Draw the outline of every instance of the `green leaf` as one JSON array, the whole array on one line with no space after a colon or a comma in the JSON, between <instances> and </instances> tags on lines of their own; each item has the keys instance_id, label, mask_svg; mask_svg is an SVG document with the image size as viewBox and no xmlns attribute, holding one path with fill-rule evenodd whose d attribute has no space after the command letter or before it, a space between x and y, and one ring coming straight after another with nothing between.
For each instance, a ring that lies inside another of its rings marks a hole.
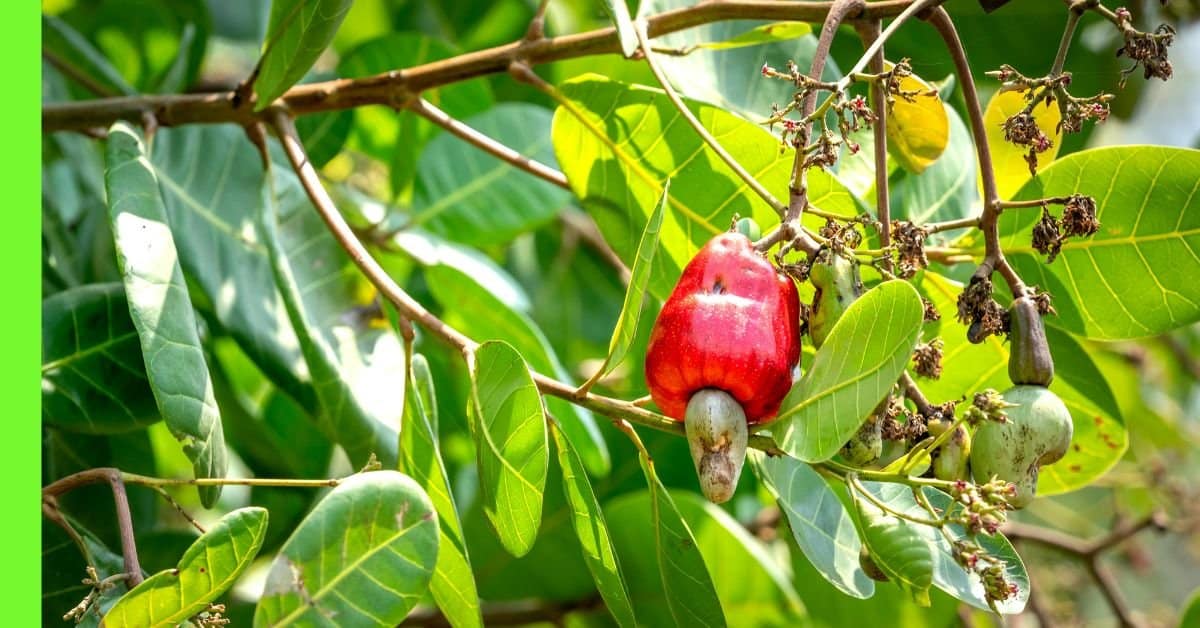
<instances>
[{"instance_id":1,"label":"green leaf","mask_svg":"<svg viewBox=\"0 0 1200 628\"><path fill-rule=\"evenodd\" d=\"M204 609L230 588L257 555L267 529L268 513L264 508L249 507L236 510L224 516L190 546L173 569L160 572L147 579L124 595L105 616L103 623L109 628L130 627L164 627L178 625Z\"/></svg>"},{"instance_id":2,"label":"green leaf","mask_svg":"<svg viewBox=\"0 0 1200 628\"><path fill-rule=\"evenodd\" d=\"M624 57L631 58L640 46L637 37L625 0L605 0L603 4L604 9L615 27Z\"/></svg>"},{"instance_id":3,"label":"green leaf","mask_svg":"<svg viewBox=\"0 0 1200 628\"><path fill-rule=\"evenodd\" d=\"M347 479L322 499L303 521L273 561L254 618L254 626L325 625L398 625L429 587L438 551L438 522L429 498L411 478L393 470L361 473Z\"/></svg>"},{"instance_id":4,"label":"green leaf","mask_svg":"<svg viewBox=\"0 0 1200 628\"><path fill-rule=\"evenodd\" d=\"M355 275L346 255L325 229L292 173L273 167L265 188L260 228L282 298L300 343L322 411L321 423L329 437L344 446L354 464L363 465L374 453L386 468L396 465L397 432L404 402L389 387L405 378L405 355L399 339L389 330L359 329L341 319L347 304L355 302ZM279 221L288 220L291 236L285 240ZM343 300L338 302L335 288Z\"/></svg>"},{"instance_id":5,"label":"green leaf","mask_svg":"<svg viewBox=\"0 0 1200 628\"><path fill-rule=\"evenodd\" d=\"M709 103L756 124L771 115L772 105L790 102L795 87L785 81L763 77L759 70L765 63L781 69L789 59L806 71L810 68L818 40L813 33L802 34L800 22L775 22L740 20L722 20L658 36L652 41L656 47L673 48L691 52L683 56L659 55L658 60L675 89L685 97ZM693 7L693 0L642 0L641 16ZM837 64L831 55L822 72L822 80L835 81L842 77ZM748 40L742 46L724 46L720 44L741 38ZM728 138L718 137L724 146ZM761 37L764 41L749 41Z\"/></svg>"},{"instance_id":6,"label":"green leaf","mask_svg":"<svg viewBox=\"0 0 1200 628\"><path fill-rule=\"evenodd\" d=\"M422 226L448 239L475 245L501 244L552 220L569 199L571 193L468 144L450 133L442 133L431 140L421 154L417 165L418 187L408 225ZM527 103L503 103L465 120L465 124L511 148L522 156L555 167L549 136L551 113L542 107Z\"/></svg>"},{"instance_id":7,"label":"green leaf","mask_svg":"<svg viewBox=\"0 0 1200 628\"><path fill-rule=\"evenodd\" d=\"M1195 628L1200 627L1200 588L1197 588L1190 596L1188 601L1183 605L1179 628Z\"/></svg>"},{"instance_id":8,"label":"green leaf","mask_svg":"<svg viewBox=\"0 0 1200 628\"><path fill-rule=\"evenodd\" d=\"M263 198L264 174L261 157L236 125L196 125L177 128L161 128L154 138L152 160L186 277L209 301L213 317L237 342L261 370L284 391L306 407L316 407L317 403L297 339L278 291L257 221Z\"/></svg>"},{"instance_id":9,"label":"green leaf","mask_svg":"<svg viewBox=\"0 0 1200 628\"><path fill-rule=\"evenodd\" d=\"M637 625L629 594L622 571L612 545L607 524L581 461L558 426L552 423L550 431L555 443L562 474L564 492L572 510L572 520L585 560L607 608L619 626L632 627Z\"/></svg>"},{"instance_id":10,"label":"green leaf","mask_svg":"<svg viewBox=\"0 0 1200 628\"><path fill-rule=\"evenodd\" d=\"M89 433L113 433L131 430L156 422L161 418L149 389L137 331L130 317L123 284L117 283L87 285L60 292L42 302L42 416L45 423L68 430Z\"/></svg>"},{"instance_id":11,"label":"green leaf","mask_svg":"<svg viewBox=\"0 0 1200 628\"><path fill-rule=\"evenodd\" d=\"M914 74L900 79L899 88L907 92L921 92L910 102L904 98L897 96L887 110L887 126L888 152L904 169L915 174L920 174L933 163L939 160L948 144L950 130L947 109L933 86ZM890 69L891 63L884 65Z\"/></svg>"},{"instance_id":12,"label":"green leaf","mask_svg":"<svg viewBox=\"0 0 1200 628\"><path fill-rule=\"evenodd\" d=\"M894 216L899 216L918 224L964 218L973 214L979 201L975 183L976 175L976 156L970 133L956 111L948 105L941 103L949 123L949 140L939 158L931 164L918 176L906 171L893 183L891 197Z\"/></svg>"},{"instance_id":13,"label":"green leaf","mask_svg":"<svg viewBox=\"0 0 1200 628\"><path fill-rule=\"evenodd\" d=\"M255 106L257 112L271 105L276 99L305 75L320 55L330 43L354 0L273 0L268 28L266 33L263 53L254 87L258 100Z\"/></svg>"},{"instance_id":14,"label":"green leaf","mask_svg":"<svg viewBox=\"0 0 1200 628\"><path fill-rule=\"evenodd\" d=\"M540 394L521 355L504 341L488 341L478 347L470 361L472 392L469 424L476 443L480 488L485 512L505 548L516 557L523 556L533 547L541 521L542 505L548 466L548 453L546 419Z\"/></svg>"},{"instance_id":15,"label":"green leaf","mask_svg":"<svg viewBox=\"0 0 1200 628\"><path fill-rule=\"evenodd\" d=\"M852 488L851 492L858 512L863 541L877 566L895 583L908 593L918 605L926 607L930 605L929 590L932 584L933 572L933 552L919 531L919 527L928 527L896 517L884 511Z\"/></svg>"},{"instance_id":16,"label":"green leaf","mask_svg":"<svg viewBox=\"0 0 1200 628\"><path fill-rule=\"evenodd\" d=\"M1087 352L1073 337L1055 327L1059 320L1052 315L1046 319L1047 340L1056 366L1056 377L1048 388L1062 399L1071 413L1074 429L1071 447L1063 458L1052 465L1041 467L1039 474L1038 494L1042 496L1067 492L1087 485L1104 474L1120 460L1128 445L1129 436L1118 405L1108 383L1092 361ZM978 345L966 341L966 327L954 319L955 304L962 286L941 276L926 272L920 282L920 289L943 315L939 323L928 325L926 337L937 335L943 340L943 374L938 380L919 380L923 391L933 398L955 398L991 388L1002 392L1011 386L1007 373L1009 350L1003 338L992 336Z\"/></svg>"},{"instance_id":17,"label":"green leaf","mask_svg":"<svg viewBox=\"0 0 1200 628\"><path fill-rule=\"evenodd\" d=\"M326 114L302 116L296 119L295 124L309 158L315 168L322 168L339 153L349 137L354 125L354 109L347 109Z\"/></svg>"},{"instance_id":18,"label":"green leaf","mask_svg":"<svg viewBox=\"0 0 1200 628\"><path fill-rule=\"evenodd\" d=\"M435 601L452 625L459 627L483 626L479 598L465 539L451 490L436 431L429 421L429 408L436 408L428 366L423 356L413 355L406 384L403 420L400 432L400 470L414 479L428 494L438 517L439 530L437 558L431 582L431 590Z\"/></svg>"},{"instance_id":19,"label":"green leaf","mask_svg":"<svg viewBox=\"0 0 1200 628\"><path fill-rule=\"evenodd\" d=\"M1037 210L1004 211L999 221L1002 247L1024 279L1053 293L1060 324L1069 331L1095 339L1124 339L1151 336L1200 321L1200 282L1192 280L1200 271L1200 185L1196 173L1200 167L1200 151L1165 147L1131 146L1095 149L1069 155L1043 170L1016 195L1019 200L1076 194L1094 196L1101 228L1093 237L1067 239L1054 263L1046 265L1031 245L1031 230L1039 218Z\"/></svg>"},{"instance_id":20,"label":"green leaf","mask_svg":"<svg viewBox=\"0 0 1200 628\"><path fill-rule=\"evenodd\" d=\"M697 48L712 50L722 50L778 42L783 42L807 36L812 33L812 26L806 22L786 21L781 21L761 25L725 40L695 44Z\"/></svg>"},{"instance_id":21,"label":"green leaf","mask_svg":"<svg viewBox=\"0 0 1200 628\"><path fill-rule=\"evenodd\" d=\"M862 544L852 518L834 492L808 464L786 456L769 457L757 450L750 450L749 458L756 475L774 497L786 517L797 545L814 568L831 584L845 594L862 599L870 598L875 593L875 584L860 567L859 558Z\"/></svg>"},{"instance_id":22,"label":"green leaf","mask_svg":"<svg viewBox=\"0 0 1200 628\"><path fill-rule=\"evenodd\" d=\"M984 127L991 152L997 189L1000 199L1011 199L1032 176L1025 158L1029 149L1009 142L1004 137L1003 126L1006 120L1023 109L1027 105L1023 92L998 90L989 101L984 112ZM1044 169L1054 161L1061 148L1062 135L1058 128L1062 113L1056 105L1036 107L1033 111L1034 118L1038 125L1051 141L1052 145L1047 151L1038 154L1039 169Z\"/></svg>"},{"instance_id":23,"label":"green leaf","mask_svg":"<svg viewBox=\"0 0 1200 628\"><path fill-rule=\"evenodd\" d=\"M228 467L221 419L196 325L196 321L157 180L146 155L140 134L125 122L111 126L108 137L106 179L110 217L132 320L139 336L148 378L161 414L174 436L181 441L197 478L223 478ZM210 508L220 494L220 486L200 487L201 503Z\"/></svg>"},{"instance_id":24,"label":"green leaf","mask_svg":"<svg viewBox=\"0 0 1200 628\"><path fill-rule=\"evenodd\" d=\"M650 459L644 454L639 458L649 486L652 523L661 582L669 609L676 625L697 626L726 626L724 611L703 556L697 546L695 538L668 491L659 478Z\"/></svg>"},{"instance_id":25,"label":"green leaf","mask_svg":"<svg viewBox=\"0 0 1200 628\"><path fill-rule=\"evenodd\" d=\"M512 345L536 371L569 383L572 378L541 330L528 315L531 305L521 286L503 269L477 251L444 242L434 236L415 230L398 233L392 242L425 267L426 281L434 297L444 307L443 320L478 341L502 340ZM591 412L557 397L546 398L547 409L563 430L592 473L606 476L610 467L609 450ZM472 312L488 312L490 316L474 316Z\"/></svg>"},{"instance_id":26,"label":"green leaf","mask_svg":"<svg viewBox=\"0 0 1200 628\"><path fill-rule=\"evenodd\" d=\"M43 48L48 52L115 94L129 96L137 93L136 89L129 85L101 51L97 50L84 36L67 23L58 17L42 14L42 28Z\"/></svg>"},{"instance_id":27,"label":"green leaf","mask_svg":"<svg viewBox=\"0 0 1200 628\"><path fill-rule=\"evenodd\" d=\"M923 317L923 306L917 292L907 282L889 281L874 287L853 303L835 325L829 336L816 354L812 366L784 400L773 430L782 449L790 455L808 462L822 461L834 455L890 390L904 369L916 345Z\"/></svg>"},{"instance_id":28,"label":"green leaf","mask_svg":"<svg viewBox=\"0 0 1200 628\"><path fill-rule=\"evenodd\" d=\"M950 541L938 530L928 526L909 524L928 548L932 550L932 584L957 599L984 610L990 610L979 577L968 574L956 561ZM1003 561L1009 581L1017 586L1017 595L997 604L997 608L1004 614L1017 614L1023 610L1028 599L1030 588L1029 579L1024 564L1009 541L1001 534L990 535L980 534L974 538L988 554ZM862 482L864 488L890 508L913 517L930 518L929 513L917 503L910 488L901 484L889 483ZM953 504L949 496L930 487L923 487L923 493L933 507L941 513ZM955 523L947 528L951 537L956 541L967 537L965 530Z\"/></svg>"},{"instance_id":29,"label":"green leaf","mask_svg":"<svg viewBox=\"0 0 1200 628\"><path fill-rule=\"evenodd\" d=\"M669 196L669 180L664 186L662 200L648 219L640 240L622 307L609 344L609 350L604 362L592 380L596 380L610 372L621 363L636 338L639 321L643 307L653 261L659 247L659 236L664 212Z\"/></svg>"},{"instance_id":30,"label":"green leaf","mask_svg":"<svg viewBox=\"0 0 1200 628\"><path fill-rule=\"evenodd\" d=\"M667 298L684 266L711 237L728 229L734 214L754 218L765 231L779 221L775 212L706 147L660 90L606 80L595 75L584 75L562 85L563 100L555 114L552 137L558 162L584 208L595 218L605 238L627 264L632 264L647 221L662 199L665 180L672 180L660 241L662 249L655 257L649 289L657 298ZM713 106L692 103L688 107L739 163L768 189L787 190L792 158L777 151L777 140L763 129ZM844 215L857 215L860 210L853 195L826 173L814 170L809 176L809 199L822 209Z\"/></svg>"}]
</instances>

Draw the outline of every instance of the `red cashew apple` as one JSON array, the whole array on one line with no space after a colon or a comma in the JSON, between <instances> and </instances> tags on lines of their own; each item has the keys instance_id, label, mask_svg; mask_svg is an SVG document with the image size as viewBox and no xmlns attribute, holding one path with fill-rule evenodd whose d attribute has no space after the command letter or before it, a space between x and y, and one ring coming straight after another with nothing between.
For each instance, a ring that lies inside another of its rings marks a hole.
<instances>
[{"instance_id":1,"label":"red cashew apple","mask_svg":"<svg viewBox=\"0 0 1200 628\"><path fill-rule=\"evenodd\" d=\"M708 242L686 266L674 290L665 303L652 330L645 365L647 383L654 402L667 416L684 422L702 490L711 501L721 504L732 496L744 459L749 426L773 419L793 383L793 371L800 357L799 302L796 285L753 248L750 239L738 232L720 234Z\"/></svg>"}]
</instances>

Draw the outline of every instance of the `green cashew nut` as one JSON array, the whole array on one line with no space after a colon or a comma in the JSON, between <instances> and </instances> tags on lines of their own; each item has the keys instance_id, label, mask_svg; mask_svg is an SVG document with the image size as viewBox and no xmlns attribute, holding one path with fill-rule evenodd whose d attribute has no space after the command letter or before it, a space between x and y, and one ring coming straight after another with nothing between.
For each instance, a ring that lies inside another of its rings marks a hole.
<instances>
[{"instance_id":1,"label":"green cashew nut","mask_svg":"<svg viewBox=\"0 0 1200 628\"><path fill-rule=\"evenodd\" d=\"M933 452L932 469L935 477L942 480L960 480L967 478L969 456L971 452L971 441L970 434L963 425L958 425L952 435ZM950 423L944 420L930 421L928 428L931 435L938 437L949 427Z\"/></svg>"},{"instance_id":2,"label":"green cashew nut","mask_svg":"<svg viewBox=\"0 0 1200 628\"><path fill-rule=\"evenodd\" d=\"M863 292L863 286L859 274L858 263L828 251L811 268L809 278L815 289L815 294L808 329L815 347L820 347L840 317Z\"/></svg>"},{"instance_id":3,"label":"green cashew nut","mask_svg":"<svg viewBox=\"0 0 1200 628\"><path fill-rule=\"evenodd\" d=\"M1073 432L1073 423L1068 409L1054 393L1041 386L1016 385L1001 395L1005 401L1016 405L1006 410L1007 422L986 421L975 432L969 463L976 483L985 483L995 477L1015 485L1016 495L1009 498L1009 504L1015 508L1023 508L1035 498L1039 467L1058 461L1068 452Z\"/></svg>"},{"instance_id":4,"label":"green cashew nut","mask_svg":"<svg viewBox=\"0 0 1200 628\"><path fill-rule=\"evenodd\" d=\"M1009 310L1011 351L1008 367L1010 380L1015 384L1025 384L1043 386L1048 386L1054 378L1054 366L1040 313L1034 300L1028 297L1022 297L1014 300Z\"/></svg>"}]
</instances>

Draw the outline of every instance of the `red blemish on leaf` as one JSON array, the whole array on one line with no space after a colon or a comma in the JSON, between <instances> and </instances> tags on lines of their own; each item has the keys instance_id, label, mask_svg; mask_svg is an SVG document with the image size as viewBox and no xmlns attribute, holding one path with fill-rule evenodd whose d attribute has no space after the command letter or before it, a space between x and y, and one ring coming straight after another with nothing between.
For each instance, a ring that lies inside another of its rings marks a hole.
<instances>
[{"instance_id":1,"label":"red blemish on leaf","mask_svg":"<svg viewBox=\"0 0 1200 628\"><path fill-rule=\"evenodd\" d=\"M1077 443L1073 445L1073 447L1076 452L1080 452L1082 451L1081 446Z\"/></svg>"},{"instance_id":2,"label":"red blemish on leaf","mask_svg":"<svg viewBox=\"0 0 1200 628\"><path fill-rule=\"evenodd\" d=\"M1098 426L1099 426L1103 424L1103 418L1098 415L1093 417L1094 423Z\"/></svg>"},{"instance_id":3,"label":"red blemish on leaf","mask_svg":"<svg viewBox=\"0 0 1200 628\"><path fill-rule=\"evenodd\" d=\"M1075 472L1080 472L1082 469L1080 465L1076 464L1077 465L1071 465L1069 468L1070 471Z\"/></svg>"}]
</instances>

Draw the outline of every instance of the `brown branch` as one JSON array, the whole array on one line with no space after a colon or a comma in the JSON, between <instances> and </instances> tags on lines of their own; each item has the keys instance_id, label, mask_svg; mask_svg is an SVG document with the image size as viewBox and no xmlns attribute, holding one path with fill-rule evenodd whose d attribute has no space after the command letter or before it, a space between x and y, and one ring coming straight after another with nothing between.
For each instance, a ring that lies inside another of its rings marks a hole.
<instances>
[{"instance_id":1,"label":"brown branch","mask_svg":"<svg viewBox=\"0 0 1200 628\"><path fill-rule=\"evenodd\" d=\"M883 84L878 80L871 84L871 108L875 118L873 125L875 180L876 194L876 212L880 225L880 243L882 248L887 248L891 242L890 195L887 164L887 126L886 95ZM868 49L879 38L881 30L879 22L860 22L855 25L859 35ZM881 74L884 70L885 53L881 45L878 52L871 58L869 68L872 73ZM887 270L891 270L891 259L884 265Z\"/></svg>"},{"instance_id":2,"label":"brown branch","mask_svg":"<svg viewBox=\"0 0 1200 628\"><path fill-rule=\"evenodd\" d=\"M73 474L43 488L43 510L47 510L47 504L52 504L56 511L56 498L66 492L83 485L107 482L110 486L113 493L125 571L131 588L142 582L143 578L138 558L130 510L122 473L114 468L99 468Z\"/></svg>"},{"instance_id":3,"label":"brown branch","mask_svg":"<svg viewBox=\"0 0 1200 628\"><path fill-rule=\"evenodd\" d=\"M1011 539L1036 543L1063 551L1074 556L1083 562L1122 626L1136 627L1143 625L1133 614L1119 588L1119 584L1108 569L1101 562L1102 554L1114 548L1138 533L1148 528L1165 531L1168 525L1166 515L1160 510L1131 523L1127 522L1119 525L1106 534L1089 541L1085 541L1056 530L1033 525L1010 521L1001 529L1002 533Z\"/></svg>"},{"instance_id":4,"label":"brown branch","mask_svg":"<svg viewBox=\"0 0 1200 628\"><path fill-rule=\"evenodd\" d=\"M993 163L983 118L983 111L966 53L953 22L945 9L939 6L931 10L926 19L935 27L951 55L962 86L964 99L968 113L968 120L976 149L984 192L983 212L980 218L980 227L985 237L985 257L974 275L982 279L989 277L993 271L999 271L1007 282L1013 295L1021 295L1027 291L1026 286L1005 258L999 244L998 221L1001 210Z\"/></svg>"},{"instance_id":5,"label":"brown branch","mask_svg":"<svg viewBox=\"0 0 1200 628\"><path fill-rule=\"evenodd\" d=\"M517 42L404 69L356 79L341 79L298 85L288 90L277 103L297 115L345 109L369 104L402 105L414 95L429 89L489 74L505 72L514 61L532 65L591 55L619 53L620 47L614 27L587 32L534 40L523 39ZM153 113L162 126L176 126L181 124L235 122L244 125L267 119L270 114L252 111L250 107L240 107L234 91L200 94L141 96L44 105L42 127L44 132L105 128L119 119L139 123L144 112ZM717 21L745 19L820 21L824 19L834 3L766 0L714 0L648 17L648 35L654 37ZM856 18L875 20L899 15L913 0L886 0L868 4Z\"/></svg>"}]
</instances>

